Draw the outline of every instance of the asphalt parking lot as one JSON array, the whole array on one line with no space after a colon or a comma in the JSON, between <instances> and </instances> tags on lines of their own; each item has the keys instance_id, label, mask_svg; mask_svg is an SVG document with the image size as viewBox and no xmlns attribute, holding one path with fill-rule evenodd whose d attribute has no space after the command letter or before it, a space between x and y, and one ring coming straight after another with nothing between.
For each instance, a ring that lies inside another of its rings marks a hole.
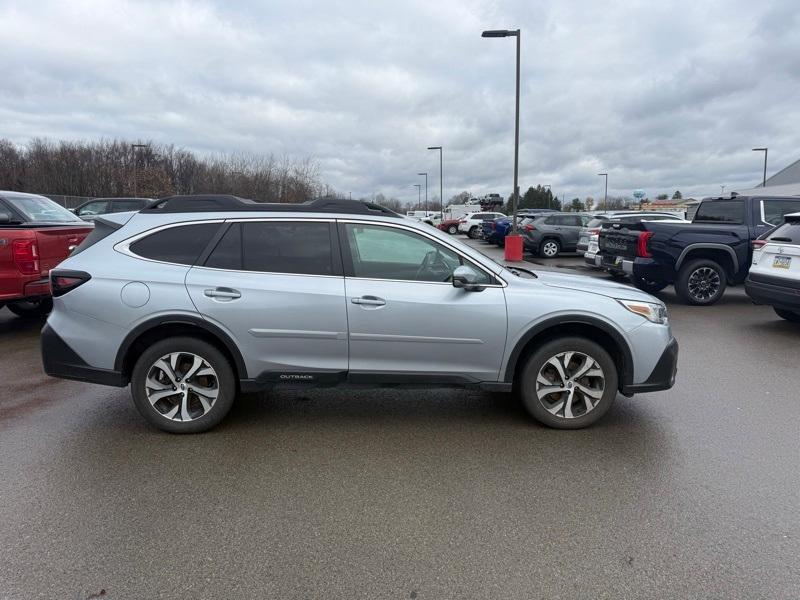
<instances>
[{"instance_id":1,"label":"asphalt parking lot","mask_svg":"<svg viewBox=\"0 0 800 600\"><path fill-rule=\"evenodd\" d=\"M509 395L457 390L376 391L330 390L288 391L242 397L222 425L208 434L175 437L152 429L135 412L127 391L51 379L42 373L38 353L39 322L23 321L0 309L4 393L0 397L0 598L616 598L799 598L800 586L800 397L795 379L800 327L777 318L770 308L753 306L740 288L731 288L718 306L701 308L678 305L671 289L662 292L681 351L677 384L670 392L620 398L602 423L584 431L554 431L536 424ZM579 258L562 258L537 267L582 272Z\"/></svg>"}]
</instances>

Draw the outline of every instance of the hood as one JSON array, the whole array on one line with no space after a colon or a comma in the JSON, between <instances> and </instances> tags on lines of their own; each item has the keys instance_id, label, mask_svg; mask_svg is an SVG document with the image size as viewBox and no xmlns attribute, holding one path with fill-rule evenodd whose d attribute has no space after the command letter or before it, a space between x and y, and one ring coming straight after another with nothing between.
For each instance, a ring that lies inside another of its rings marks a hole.
<instances>
[{"instance_id":1,"label":"hood","mask_svg":"<svg viewBox=\"0 0 800 600\"><path fill-rule=\"evenodd\" d=\"M616 299L638 300L647 302L663 304L663 302L655 297L632 286L616 282L583 275L569 274L547 271L535 270L538 279L524 280L547 286L597 294ZM518 279L512 274L508 278Z\"/></svg>"}]
</instances>

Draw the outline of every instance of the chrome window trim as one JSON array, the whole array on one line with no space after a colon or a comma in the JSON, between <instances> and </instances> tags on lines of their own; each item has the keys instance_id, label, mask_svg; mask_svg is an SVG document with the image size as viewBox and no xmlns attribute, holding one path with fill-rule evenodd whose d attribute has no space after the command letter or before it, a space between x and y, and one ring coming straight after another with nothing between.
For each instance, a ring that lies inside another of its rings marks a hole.
<instances>
[{"instance_id":1,"label":"chrome window trim","mask_svg":"<svg viewBox=\"0 0 800 600\"><path fill-rule=\"evenodd\" d=\"M432 235L413 227L409 227L400 223L388 223L381 221L372 221L356 219L340 218L336 220L341 223L350 223L366 225L373 225L382 226L399 229L413 233L419 234L429 239L435 243L442 245L466 260L491 277L500 281L500 284L486 284L482 287L502 288L507 287L508 283L500 276L487 270L484 266L478 263L471 257L463 253L459 249ZM389 281L423 283L452 286L452 283L446 282L428 282L404 279L366 278L368 277L346 277L349 279L370 280L377 281ZM339 243L345 243L341 239Z\"/></svg>"}]
</instances>

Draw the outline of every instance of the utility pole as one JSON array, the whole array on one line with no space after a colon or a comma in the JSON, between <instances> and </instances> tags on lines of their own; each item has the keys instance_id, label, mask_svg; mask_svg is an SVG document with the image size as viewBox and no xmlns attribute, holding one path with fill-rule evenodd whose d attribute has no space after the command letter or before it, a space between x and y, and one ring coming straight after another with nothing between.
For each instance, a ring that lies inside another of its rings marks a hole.
<instances>
[{"instance_id":1,"label":"utility pole","mask_svg":"<svg viewBox=\"0 0 800 600\"><path fill-rule=\"evenodd\" d=\"M134 197L138 197L137 184L137 160L138 156L137 149L147 147L147 144L142 144L139 143L135 144L130 144L133 152L133 183Z\"/></svg>"},{"instance_id":2,"label":"utility pole","mask_svg":"<svg viewBox=\"0 0 800 600\"><path fill-rule=\"evenodd\" d=\"M767 162L768 150L767 146L762 148L753 148L752 151L764 151L763 177L762 182L762 187L766 187L766 180Z\"/></svg>"},{"instance_id":3,"label":"utility pole","mask_svg":"<svg viewBox=\"0 0 800 600\"><path fill-rule=\"evenodd\" d=\"M440 158L440 217L443 222L443 206L444 202L443 197L443 157L442 155L443 151L442 146L433 146L428 148L428 150L439 150Z\"/></svg>"},{"instance_id":4,"label":"utility pole","mask_svg":"<svg viewBox=\"0 0 800 600\"><path fill-rule=\"evenodd\" d=\"M418 173L419 176L424 176L425 178L425 209L427 215L428 207L428 176L427 172L423 173Z\"/></svg>"},{"instance_id":5,"label":"utility pole","mask_svg":"<svg viewBox=\"0 0 800 600\"><path fill-rule=\"evenodd\" d=\"M605 178L605 186L604 199L603 210L607 210L607 202L608 180L608 174L606 173L599 173L598 176L604 176Z\"/></svg>"}]
</instances>

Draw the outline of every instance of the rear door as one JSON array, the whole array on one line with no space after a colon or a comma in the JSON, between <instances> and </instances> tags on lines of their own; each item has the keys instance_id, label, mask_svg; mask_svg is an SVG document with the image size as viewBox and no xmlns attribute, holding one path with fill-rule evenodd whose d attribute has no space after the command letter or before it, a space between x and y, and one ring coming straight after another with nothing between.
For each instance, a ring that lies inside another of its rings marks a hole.
<instances>
[{"instance_id":1,"label":"rear door","mask_svg":"<svg viewBox=\"0 0 800 600\"><path fill-rule=\"evenodd\" d=\"M353 380L366 379L389 382L408 382L497 381L506 338L506 307L503 286L492 275L431 236L397 225L341 221L339 229L346 275L345 281L350 345L350 373ZM452 287L451 273L460 264L468 264L481 274L488 285L482 292L470 292Z\"/></svg>"},{"instance_id":2,"label":"rear door","mask_svg":"<svg viewBox=\"0 0 800 600\"><path fill-rule=\"evenodd\" d=\"M186 284L191 298L200 313L226 330L235 338L247 365L249 376L281 381L291 380L318 381L341 378L347 370L347 316L344 297L344 285L335 222L326 220L277 218L233 221L209 256L187 273Z\"/></svg>"},{"instance_id":3,"label":"rear door","mask_svg":"<svg viewBox=\"0 0 800 600\"><path fill-rule=\"evenodd\" d=\"M757 263L752 267L751 271L770 276L800 281L800 220L793 219L790 223L785 223L769 235L767 242L762 249Z\"/></svg>"}]
</instances>

